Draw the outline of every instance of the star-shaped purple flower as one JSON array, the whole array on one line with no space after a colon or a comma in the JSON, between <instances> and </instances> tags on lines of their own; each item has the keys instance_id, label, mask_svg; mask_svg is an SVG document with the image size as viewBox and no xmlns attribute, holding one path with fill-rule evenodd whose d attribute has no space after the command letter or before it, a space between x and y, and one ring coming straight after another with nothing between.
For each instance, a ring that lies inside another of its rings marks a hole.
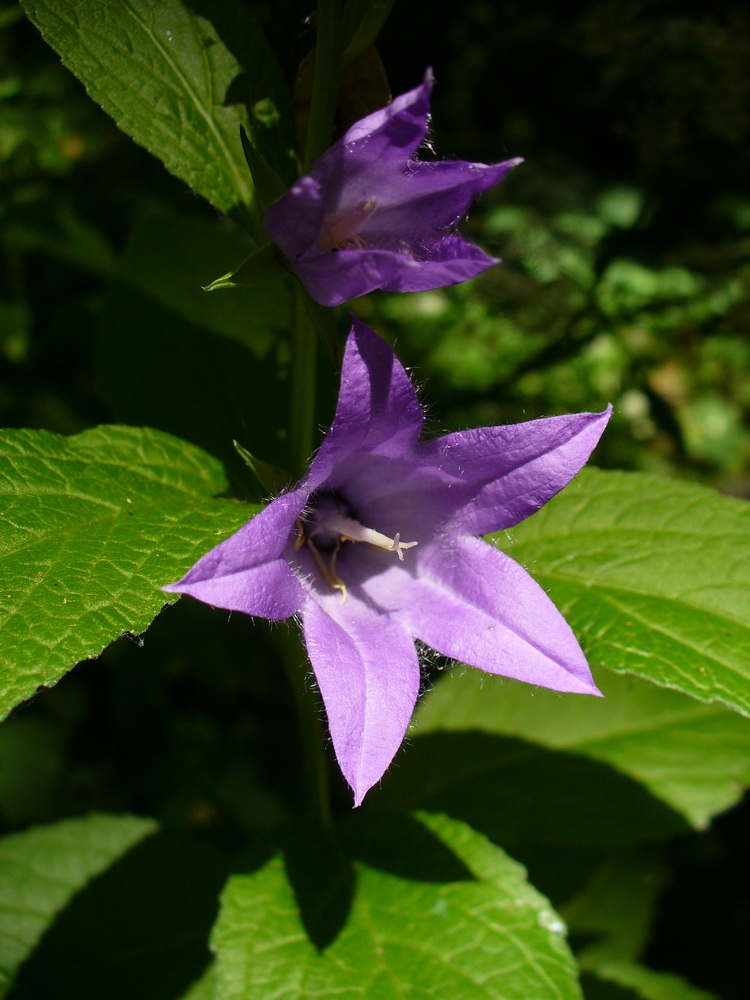
<instances>
[{"instance_id":1,"label":"star-shaped purple flower","mask_svg":"<svg viewBox=\"0 0 750 1000\"><path fill-rule=\"evenodd\" d=\"M480 537L485 533L510 528L539 509L577 474L588 458L609 419L610 411L545 418L521 424L463 431L422 442L423 413L411 380L385 341L356 319L346 346L335 418L305 478L197 562L181 581L163 589L192 595L209 604L277 621L301 613L305 643L325 705L335 754L358 804L387 769L407 730L418 694L420 675L415 638L443 654L484 670L560 691L598 694L582 652L570 628L540 586L514 560Z\"/></svg>"},{"instance_id":2,"label":"star-shaped purple flower","mask_svg":"<svg viewBox=\"0 0 750 1000\"><path fill-rule=\"evenodd\" d=\"M446 286L474 277L499 261L463 239L455 230L474 197L498 182L521 160L513 159L494 165L454 161L428 162L413 156L425 138L429 121L432 78L430 71L421 86L394 99L391 104L354 124L347 133L313 164L313 169L267 209L264 227L290 263L313 298L324 306L334 306L378 288L394 291L420 291Z\"/></svg>"}]
</instances>

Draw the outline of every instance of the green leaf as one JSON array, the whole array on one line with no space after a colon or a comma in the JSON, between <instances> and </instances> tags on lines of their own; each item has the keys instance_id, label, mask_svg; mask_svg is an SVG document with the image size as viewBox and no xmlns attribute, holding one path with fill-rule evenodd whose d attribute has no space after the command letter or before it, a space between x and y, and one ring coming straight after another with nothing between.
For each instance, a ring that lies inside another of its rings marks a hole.
<instances>
[{"instance_id":1,"label":"green leaf","mask_svg":"<svg viewBox=\"0 0 750 1000\"><path fill-rule=\"evenodd\" d=\"M573 937L591 941L576 952L579 964L588 968L612 962L635 961L645 948L651 927L656 900L664 880L661 859L651 850L611 856L593 871L584 887L561 908L563 915Z\"/></svg>"},{"instance_id":2,"label":"green leaf","mask_svg":"<svg viewBox=\"0 0 750 1000\"><path fill-rule=\"evenodd\" d=\"M43 685L53 685L78 661L91 657L124 632L140 633L170 599L158 588L179 578L198 557L241 525L257 508L211 498L226 488L222 467L210 456L183 441L146 428L100 427L69 438L42 431L5 431L0 440L2 523L0 527L0 564L4 583L0 595L0 646L4 668L0 685L0 711L4 715Z\"/></svg>"},{"instance_id":3,"label":"green leaf","mask_svg":"<svg viewBox=\"0 0 750 1000\"><path fill-rule=\"evenodd\" d=\"M214 1000L216 993L216 972L215 967L212 963L207 969L203 976L192 985L184 995L179 1000Z\"/></svg>"},{"instance_id":4,"label":"green leaf","mask_svg":"<svg viewBox=\"0 0 750 1000\"><path fill-rule=\"evenodd\" d=\"M634 963L611 962L587 971L587 980L592 978L601 982L621 987L623 1000L634 998L641 1000L717 1000L716 996L694 986L679 976L668 973L656 972ZM593 1000L598 996L593 990L590 995L587 987L587 996L591 995ZM611 997L611 993L606 994Z\"/></svg>"},{"instance_id":5,"label":"green leaf","mask_svg":"<svg viewBox=\"0 0 750 1000\"><path fill-rule=\"evenodd\" d=\"M439 731L473 731L519 737L552 749L569 751L608 764L637 781L699 829L705 827L712 817L738 802L745 787L750 786L750 721L735 713L628 676L599 672L596 680L605 697L601 699L561 694L489 676L471 668L458 668L447 673L427 695L417 715L417 730L420 734Z\"/></svg>"},{"instance_id":6,"label":"green leaf","mask_svg":"<svg viewBox=\"0 0 750 1000\"><path fill-rule=\"evenodd\" d=\"M351 864L330 865L324 872L314 863L316 847L309 831L254 872L230 878L212 943L217 955L217 1000L293 1000L335 995L340 1000L402 1000L405 996L473 1000L560 1000L580 998L574 965L564 940L564 925L545 898L529 885L520 866L470 828L444 816L420 814L413 821L399 816L355 818L345 844Z\"/></svg>"},{"instance_id":7,"label":"green leaf","mask_svg":"<svg viewBox=\"0 0 750 1000\"><path fill-rule=\"evenodd\" d=\"M156 427L190 441L220 458L234 480L246 474L231 442L238 439L256 456L284 466L286 443L281 436L288 423L290 402L288 333L291 295L280 282L209 293L200 287L247 255L249 242L234 229L225 225L161 212L141 219L123 256L119 272L109 289L100 327L96 361L98 389L121 423Z\"/></svg>"},{"instance_id":8,"label":"green leaf","mask_svg":"<svg viewBox=\"0 0 750 1000\"><path fill-rule=\"evenodd\" d=\"M641 785L603 764L572 754L550 750L525 741L479 732L432 732L420 735L401 753L379 790L370 791L368 801L373 808L423 809L445 812L465 822L514 853L531 866L536 885L540 877L529 851L550 851L551 846L595 852L606 846L610 851L667 839L690 829L682 817L649 794Z\"/></svg>"},{"instance_id":9,"label":"green leaf","mask_svg":"<svg viewBox=\"0 0 750 1000\"><path fill-rule=\"evenodd\" d=\"M211 964L207 940L216 917L218 896L229 874L228 859L205 838L162 829L143 840L82 888L58 915L18 973L11 996L15 1000L38 1000L42 997L57 1000L84 1000L90 998L113 1000L177 1000Z\"/></svg>"},{"instance_id":10,"label":"green leaf","mask_svg":"<svg viewBox=\"0 0 750 1000\"><path fill-rule=\"evenodd\" d=\"M503 547L539 580L581 639L591 664L634 674L706 702L717 702L750 716L750 508L746 502L716 494L706 488L638 473L607 472L587 469L560 497L515 529Z\"/></svg>"},{"instance_id":11,"label":"green leaf","mask_svg":"<svg viewBox=\"0 0 750 1000\"><path fill-rule=\"evenodd\" d=\"M253 17L238 3L226 0L209 4L194 2L188 5L177 0L122 0L104 4L97 0L24 0L23 8L67 66L81 80L91 96L112 116L122 130L164 162L165 166L224 213L246 210L254 201L251 182L240 143L239 129L242 124L255 137L268 129L278 131L279 112L285 100L283 79L274 57ZM207 18L197 13L205 8ZM275 145L285 144L281 136Z\"/></svg>"},{"instance_id":12,"label":"green leaf","mask_svg":"<svg viewBox=\"0 0 750 1000\"><path fill-rule=\"evenodd\" d=\"M157 826L153 821L131 816L92 815L81 819L65 820L50 826L33 828L0 840L0 996L4 996L21 964L29 955L55 917L81 888L154 830Z\"/></svg>"}]
</instances>

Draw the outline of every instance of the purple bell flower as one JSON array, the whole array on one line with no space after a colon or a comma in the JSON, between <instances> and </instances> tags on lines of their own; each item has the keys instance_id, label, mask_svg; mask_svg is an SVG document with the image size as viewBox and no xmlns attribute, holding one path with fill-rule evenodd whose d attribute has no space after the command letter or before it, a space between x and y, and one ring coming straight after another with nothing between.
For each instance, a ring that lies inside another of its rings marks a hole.
<instances>
[{"instance_id":1,"label":"purple bell flower","mask_svg":"<svg viewBox=\"0 0 750 1000\"><path fill-rule=\"evenodd\" d=\"M419 640L442 654L486 671L564 692L599 694L574 634L541 587L516 562L480 536L514 526L539 509L578 473L598 441L612 410L546 418L515 425L479 428L421 441L423 413L413 384L386 342L356 319L346 345L335 419L302 482L272 502L242 528L199 560L181 581L163 589L191 595L211 605L273 620L301 615L307 649L325 705L335 754L358 804L387 768L405 736L419 691L420 671L414 640Z\"/></svg>"},{"instance_id":2,"label":"purple bell flower","mask_svg":"<svg viewBox=\"0 0 750 1000\"><path fill-rule=\"evenodd\" d=\"M455 284L474 277L499 261L461 237L456 229L476 195L499 182L521 159L490 165L457 161L422 161L413 156L427 134L433 76L428 72L422 85L394 99L391 104L354 124L340 140L314 162L311 172L298 180L291 189L268 208L264 225L272 241L279 247L312 297L323 306L334 306L378 288L393 291L421 291Z\"/></svg>"}]
</instances>

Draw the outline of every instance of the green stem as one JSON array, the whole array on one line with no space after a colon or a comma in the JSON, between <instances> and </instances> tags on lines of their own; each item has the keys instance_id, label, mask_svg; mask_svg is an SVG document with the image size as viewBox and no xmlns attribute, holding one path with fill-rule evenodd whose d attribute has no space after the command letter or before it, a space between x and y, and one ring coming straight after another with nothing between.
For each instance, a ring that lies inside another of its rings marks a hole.
<instances>
[{"instance_id":1,"label":"green stem","mask_svg":"<svg viewBox=\"0 0 750 1000\"><path fill-rule=\"evenodd\" d=\"M308 811L311 817L317 819L325 826L330 828L332 824L330 805L328 766L325 752L326 734L321 719L321 705L319 696L308 682L309 663L297 628L284 626L280 628L273 626L270 635L282 658L294 697L308 798Z\"/></svg>"},{"instance_id":2,"label":"green stem","mask_svg":"<svg viewBox=\"0 0 750 1000\"><path fill-rule=\"evenodd\" d=\"M304 170L309 170L312 159L319 156L330 146L340 81L341 63L341 0L318 0L317 15L317 31L312 94L304 161Z\"/></svg>"},{"instance_id":3,"label":"green stem","mask_svg":"<svg viewBox=\"0 0 750 1000\"><path fill-rule=\"evenodd\" d=\"M293 472L300 477L309 463L313 448L317 347L316 332L306 310L303 298L307 293L298 285L294 290L294 312L292 342L290 433L290 456Z\"/></svg>"}]
</instances>

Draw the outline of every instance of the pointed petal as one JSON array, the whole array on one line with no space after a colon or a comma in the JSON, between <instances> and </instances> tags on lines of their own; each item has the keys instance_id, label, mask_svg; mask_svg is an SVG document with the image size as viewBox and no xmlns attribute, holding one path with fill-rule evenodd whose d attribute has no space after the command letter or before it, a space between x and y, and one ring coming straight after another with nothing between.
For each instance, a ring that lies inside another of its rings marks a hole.
<instances>
[{"instance_id":1,"label":"pointed petal","mask_svg":"<svg viewBox=\"0 0 750 1000\"><path fill-rule=\"evenodd\" d=\"M394 156L398 150L398 158L406 160L414 153L426 136L430 111L430 100L434 79L432 73L428 68L422 83L417 87L393 99L390 104L356 122L330 151L346 147L366 148L367 157L373 162L385 155Z\"/></svg>"},{"instance_id":2,"label":"pointed petal","mask_svg":"<svg viewBox=\"0 0 750 1000\"><path fill-rule=\"evenodd\" d=\"M475 277L499 262L498 258L491 257L478 247L465 240L458 234L441 238L438 242L422 250L419 256L400 253L395 254L398 269L392 278L381 285L384 290L401 292L412 291L424 291L460 283Z\"/></svg>"},{"instance_id":3,"label":"pointed petal","mask_svg":"<svg viewBox=\"0 0 750 1000\"><path fill-rule=\"evenodd\" d=\"M293 533L294 523L307 501L307 491L299 489L278 498L230 537L203 556L179 582L163 588L166 592L188 594L210 605L275 620L281 620L299 611L305 601L305 593L282 553Z\"/></svg>"},{"instance_id":4,"label":"pointed petal","mask_svg":"<svg viewBox=\"0 0 750 1000\"><path fill-rule=\"evenodd\" d=\"M546 418L515 425L480 428L450 434L423 444L418 448L424 465L434 465L447 483L453 479L467 499L454 515L453 524L458 531L478 535L511 527L535 512L569 483L585 464L604 430L612 412L610 407L601 413L585 413Z\"/></svg>"},{"instance_id":5,"label":"pointed petal","mask_svg":"<svg viewBox=\"0 0 750 1000\"><path fill-rule=\"evenodd\" d=\"M424 291L459 283L474 277L498 263L499 259L490 256L458 235L443 237L427 246L418 247L419 255L406 250L386 249L339 250L299 260L296 266L299 276L312 298L326 307L339 305L378 289L390 291Z\"/></svg>"},{"instance_id":6,"label":"pointed petal","mask_svg":"<svg viewBox=\"0 0 750 1000\"><path fill-rule=\"evenodd\" d=\"M559 691L598 694L583 653L572 631L547 595L519 564L481 539L465 537L427 546L419 555L408 604L404 605L403 588L392 598L386 581L376 578L367 581L366 591L369 598L402 619L413 635L442 654L481 669ZM400 607L391 607L397 601Z\"/></svg>"},{"instance_id":7,"label":"pointed petal","mask_svg":"<svg viewBox=\"0 0 750 1000\"><path fill-rule=\"evenodd\" d=\"M380 615L350 594L340 607L337 595L319 602L310 598L303 613L305 643L325 705L331 737L339 765L355 796L355 805L359 805L367 792L382 776L399 748L411 719L419 688L419 666L413 642L401 624L385 615Z\"/></svg>"},{"instance_id":8,"label":"pointed petal","mask_svg":"<svg viewBox=\"0 0 750 1000\"><path fill-rule=\"evenodd\" d=\"M341 386L334 420L313 463L308 482L317 488L351 455L372 455L399 457L411 451L419 438L423 421L423 414L413 384L388 344L366 325L354 318L351 332L347 341L341 373Z\"/></svg>"},{"instance_id":9,"label":"pointed petal","mask_svg":"<svg viewBox=\"0 0 750 1000\"><path fill-rule=\"evenodd\" d=\"M372 184L368 196L376 202L376 209L359 230L363 239L372 246L397 248L394 239L416 246L427 241L426 234L444 235L447 230L464 218L473 199L480 193L502 180L521 160L513 159L500 164L490 165L460 161L411 161L405 171L392 171L381 185Z\"/></svg>"}]
</instances>

